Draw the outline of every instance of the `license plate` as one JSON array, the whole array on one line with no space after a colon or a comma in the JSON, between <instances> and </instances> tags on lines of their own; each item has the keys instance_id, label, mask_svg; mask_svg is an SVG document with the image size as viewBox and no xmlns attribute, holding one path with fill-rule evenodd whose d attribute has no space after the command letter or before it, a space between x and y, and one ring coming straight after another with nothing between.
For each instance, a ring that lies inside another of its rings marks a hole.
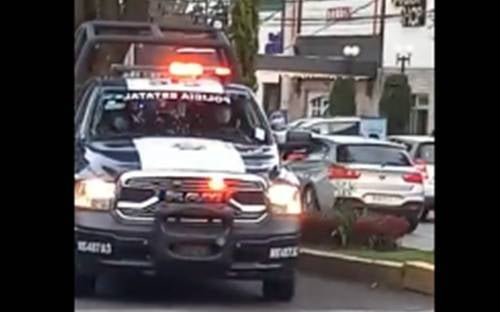
<instances>
[{"instance_id":1,"label":"license plate","mask_svg":"<svg viewBox=\"0 0 500 312\"><path fill-rule=\"evenodd\" d=\"M175 252L179 254L184 256L197 257L202 257L210 255L210 247L206 245L180 245L175 248Z\"/></svg>"},{"instance_id":2,"label":"license plate","mask_svg":"<svg viewBox=\"0 0 500 312\"><path fill-rule=\"evenodd\" d=\"M77 250L82 253L86 253L104 255L111 255L113 250L112 251L112 247L111 243L95 241L78 241L77 244Z\"/></svg>"},{"instance_id":3,"label":"license plate","mask_svg":"<svg viewBox=\"0 0 500 312\"><path fill-rule=\"evenodd\" d=\"M376 204L394 204L399 202L400 198L396 196L384 195L370 195L369 197L369 201Z\"/></svg>"},{"instance_id":4,"label":"license plate","mask_svg":"<svg viewBox=\"0 0 500 312\"><path fill-rule=\"evenodd\" d=\"M272 259L289 258L293 258L297 257L299 252L298 247L294 246L290 246L292 247L282 247L270 248L269 253L269 258Z\"/></svg>"}]
</instances>

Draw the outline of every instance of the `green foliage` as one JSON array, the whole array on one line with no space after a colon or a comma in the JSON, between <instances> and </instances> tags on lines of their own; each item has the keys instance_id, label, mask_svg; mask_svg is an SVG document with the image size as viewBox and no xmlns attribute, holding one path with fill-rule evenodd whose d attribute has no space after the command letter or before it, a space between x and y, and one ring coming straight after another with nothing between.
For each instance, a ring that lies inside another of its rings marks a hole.
<instances>
[{"instance_id":1,"label":"green foliage","mask_svg":"<svg viewBox=\"0 0 500 312\"><path fill-rule=\"evenodd\" d=\"M229 36L233 44L240 66L243 83L249 87L255 90L257 85L257 81L255 73L256 64L259 45L258 46L259 32L259 12L260 0L238 0L235 3L231 11L231 18L232 22L229 28Z\"/></svg>"},{"instance_id":2,"label":"green foliage","mask_svg":"<svg viewBox=\"0 0 500 312\"><path fill-rule=\"evenodd\" d=\"M337 229L333 232L332 236L338 236L340 239L340 246L345 247L349 246L353 242L354 236L354 230L353 232L354 225L359 216L359 212L352 208L352 206L343 201L339 199L334 208L334 216L338 224Z\"/></svg>"},{"instance_id":3,"label":"green foliage","mask_svg":"<svg viewBox=\"0 0 500 312\"><path fill-rule=\"evenodd\" d=\"M343 78L339 77L341 78L336 79L334 83L330 92L329 101L330 104L326 113L331 116L352 116L356 114L355 86L355 80L351 78Z\"/></svg>"},{"instance_id":4,"label":"green foliage","mask_svg":"<svg viewBox=\"0 0 500 312\"><path fill-rule=\"evenodd\" d=\"M379 104L380 114L388 119L388 134L399 134L407 132L412 99L411 96L411 87L409 86L407 76L402 74L395 74L387 77Z\"/></svg>"}]
</instances>

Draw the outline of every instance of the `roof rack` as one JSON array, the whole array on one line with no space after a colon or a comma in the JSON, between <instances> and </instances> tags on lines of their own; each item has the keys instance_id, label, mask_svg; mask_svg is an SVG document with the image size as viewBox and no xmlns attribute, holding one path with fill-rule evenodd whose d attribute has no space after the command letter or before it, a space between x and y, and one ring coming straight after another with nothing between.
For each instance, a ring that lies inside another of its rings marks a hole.
<instances>
[{"instance_id":1,"label":"roof rack","mask_svg":"<svg viewBox=\"0 0 500 312\"><path fill-rule=\"evenodd\" d=\"M162 26L155 23L124 21L105 21L97 20L83 23L79 26L75 33L75 82L78 84L83 83L87 78L88 63L88 59L96 45L106 43L119 43L165 45L178 45L196 48L214 48L223 52L224 65L231 67L235 73L234 79L239 80L239 69L230 43L223 31L204 25L198 25L180 26L176 25Z\"/></svg>"}]
</instances>

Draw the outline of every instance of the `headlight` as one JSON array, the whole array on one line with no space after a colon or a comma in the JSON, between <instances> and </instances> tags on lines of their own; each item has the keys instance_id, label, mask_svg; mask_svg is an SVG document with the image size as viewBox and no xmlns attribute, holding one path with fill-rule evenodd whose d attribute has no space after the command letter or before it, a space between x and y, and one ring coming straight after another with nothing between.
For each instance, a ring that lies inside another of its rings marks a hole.
<instances>
[{"instance_id":1,"label":"headlight","mask_svg":"<svg viewBox=\"0 0 500 312\"><path fill-rule=\"evenodd\" d=\"M297 215L301 213L302 209L301 207L300 192L298 187L288 184L283 183L279 183L270 186L267 192L267 197L270 204L273 212L279 214L288 214Z\"/></svg>"},{"instance_id":2,"label":"headlight","mask_svg":"<svg viewBox=\"0 0 500 312\"><path fill-rule=\"evenodd\" d=\"M86 209L102 211L106 211L111 209L115 198L115 190L116 188L114 183L109 182L99 179L91 179L87 180L76 181L75 186L75 208L80 209Z\"/></svg>"}]
</instances>

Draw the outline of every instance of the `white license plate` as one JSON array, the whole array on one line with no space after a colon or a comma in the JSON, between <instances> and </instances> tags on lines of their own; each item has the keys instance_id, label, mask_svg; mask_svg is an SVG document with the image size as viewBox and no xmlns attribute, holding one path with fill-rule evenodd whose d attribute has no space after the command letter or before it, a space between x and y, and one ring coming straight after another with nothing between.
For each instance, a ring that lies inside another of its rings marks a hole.
<instances>
[{"instance_id":1,"label":"white license plate","mask_svg":"<svg viewBox=\"0 0 500 312\"><path fill-rule=\"evenodd\" d=\"M400 200L400 198L396 196L384 195L370 195L368 198L369 201L374 204L395 204L399 202Z\"/></svg>"},{"instance_id":2,"label":"white license plate","mask_svg":"<svg viewBox=\"0 0 500 312\"><path fill-rule=\"evenodd\" d=\"M270 248L269 254L269 258L272 259L289 258L293 258L298 257L299 250L298 247L294 246L292 247L281 247Z\"/></svg>"}]
</instances>

